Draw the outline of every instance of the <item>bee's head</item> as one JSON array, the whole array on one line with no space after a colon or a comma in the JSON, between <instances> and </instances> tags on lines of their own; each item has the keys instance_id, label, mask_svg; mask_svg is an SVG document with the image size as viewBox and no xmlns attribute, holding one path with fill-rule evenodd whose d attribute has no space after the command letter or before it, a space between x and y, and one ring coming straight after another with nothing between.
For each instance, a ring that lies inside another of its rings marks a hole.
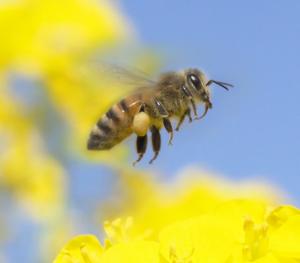
<instances>
[{"instance_id":1,"label":"bee's head","mask_svg":"<svg viewBox=\"0 0 300 263\"><path fill-rule=\"evenodd\" d=\"M207 79L204 73L197 69L189 69L185 71L186 80L186 84L189 88L193 95L205 104L205 111L203 115L200 117L204 117L208 110L208 109L212 108L212 104L210 100L210 93L209 86L213 83L214 83L222 87L228 91L228 87L233 87L233 85L226 83L218 81L212 80L207 80Z\"/></svg>"},{"instance_id":2,"label":"bee's head","mask_svg":"<svg viewBox=\"0 0 300 263\"><path fill-rule=\"evenodd\" d=\"M186 80L186 84L189 89L194 96L196 98L203 102L208 104L211 105L210 98L210 93L208 88L206 84L208 82L204 73L197 69L189 69L185 71Z\"/></svg>"}]
</instances>

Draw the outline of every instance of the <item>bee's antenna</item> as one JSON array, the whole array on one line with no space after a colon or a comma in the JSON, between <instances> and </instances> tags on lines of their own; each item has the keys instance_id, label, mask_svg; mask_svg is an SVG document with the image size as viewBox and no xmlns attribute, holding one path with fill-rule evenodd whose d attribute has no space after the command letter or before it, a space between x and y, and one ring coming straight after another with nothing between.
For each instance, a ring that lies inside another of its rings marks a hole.
<instances>
[{"instance_id":1,"label":"bee's antenna","mask_svg":"<svg viewBox=\"0 0 300 263\"><path fill-rule=\"evenodd\" d=\"M231 84L227 83L214 80L209 80L206 85L208 86L212 84L213 83L214 83L222 87L227 90L229 90L229 87L235 87Z\"/></svg>"}]
</instances>

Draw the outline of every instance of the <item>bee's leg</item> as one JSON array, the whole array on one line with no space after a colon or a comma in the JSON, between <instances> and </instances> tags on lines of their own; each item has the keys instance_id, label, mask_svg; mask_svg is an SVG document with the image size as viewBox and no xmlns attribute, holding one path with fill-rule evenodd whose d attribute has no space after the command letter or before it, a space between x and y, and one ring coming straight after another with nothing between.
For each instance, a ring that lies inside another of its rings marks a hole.
<instances>
[{"instance_id":1,"label":"bee's leg","mask_svg":"<svg viewBox=\"0 0 300 263\"><path fill-rule=\"evenodd\" d=\"M192 98L190 99L193 111L194 115L195 115L195 119L198 119L198 115L196 106L194 101Z\"/></svg>"},{"instance_id":2,"label":"bee's leg","mask_svg":"<svg viewBox=\"0 0 300 263\"><path fill-rule=\"evenodd\" d=\"M147 146L147 134L144 136L137 136L136 144L136 148L137 152L139 155L138 159L137 160L133 162L133 166L141 160L146 150Z\"/></svg>"},{"instance_id":3,"label":"bee's leg","mask_svg":"<svg viewBox=\"0 0 300 263\"><path fill-rule=\"evenodd\" d=\"M169 114L165 107L162 103L161 101L156 98L155 97L154 101L159 113L162 118L168 117L169 115Z\"/></svg>"},{"instance_id":4,"label":"bee's leg","mask_svg":"<svg viewBox=\"0 0 300 263\"><path fill-rule=\"evenodd\" d=\"M189 107L187 111L186 112L187 117L188 116L190 124L193 120L191 115L191 111Z\"/></svg>"},{"instance_id":5,"label":"bee's leg","mask_svg":"<svg viewBox=\"0 0 300 263\"><path fill-rule=\"evenodd\" d=\"M161 138L159 130L154 126L151 127L152 139L152 146L154 153L154 154L153 158L149 161L149 164L152 164L153 162L157 157L159 153L161 145Z\"/></svg>"},{"instance_id":6,"label":"bee's leg","mask_svg":"<svg viewBox=\"0 0 300 263\"><path fill-rule=\"evenodd\" d=\"M173 128L171 122L168 118L163 118L163 123L165 128L170 135L169 141L168 144L171 145L172 145L173 133Z\"/></svg>"},{"instance_id":7,"label":"bee's leg","mask_svg":"<svg viewBox=\"0 0 300 263\"><path fill-rule=\"evenodd\" d=\"M187 96L191 103L194 115L195 115L195 116L197 120L198 116L196 105L192 94L189 90L184 84L182 87L183 92L185 95L186 96Z\"/></svg>"},{"instance_id":8,"label":"bee's leg","mask_svg":"<svg viewBox=\"0 0 300 263\"><path fill-rule=\"evenodd\" d=\"M185 112L180 118L178 123L175 129L177 131L179 131L180 126L181 126L184 120L186 115L188 115L189 121L192 122L192 120L190 108L188 108Z\"/></svg>"},{"instance_id":9,"label":"bee's leg","mask_svg":"<svg viewBox=\"0 0 300 263\"><path fill-rule=\"evenodd\" d=\"M179 131L179 129L185 118L186 115L186 111L180 118L178 123L175 129L177 131Z\"/></svg>"}]
</instances>

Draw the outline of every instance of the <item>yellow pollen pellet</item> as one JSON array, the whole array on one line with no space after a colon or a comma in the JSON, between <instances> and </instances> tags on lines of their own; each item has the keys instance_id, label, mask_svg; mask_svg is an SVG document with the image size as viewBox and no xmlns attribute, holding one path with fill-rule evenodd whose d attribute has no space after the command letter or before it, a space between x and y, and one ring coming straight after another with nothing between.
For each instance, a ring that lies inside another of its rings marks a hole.
<instances>
[{"instance_id":1,"label":"yellow pollen pellet","mask_svg":"<svg viewBox=\"0 0 300 263\"><path fill-rule=\"evenodd\" d=\"M150 119L149 115L144 112L139 112L141 113L136 114L133 121L133 132L134 132L139 136L145 136L150 125Z\"/></svg>"}]
</instances>

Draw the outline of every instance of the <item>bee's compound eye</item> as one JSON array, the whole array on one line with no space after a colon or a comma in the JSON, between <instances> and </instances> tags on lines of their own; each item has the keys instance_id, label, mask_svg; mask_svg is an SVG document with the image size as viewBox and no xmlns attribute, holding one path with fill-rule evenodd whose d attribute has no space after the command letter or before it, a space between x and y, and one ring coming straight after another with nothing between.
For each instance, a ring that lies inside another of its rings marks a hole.
<instances>
[{"instance_id":1,"label":"bee's compound eye","mask_svg":"<svg viewBox=\"0 0 300 263\"><path fill-rule=\"evenodd\" d=\"M189 74L188 77L189 81L191 82L195 89L196 88L198 91L200 88L200 82L199 78L195 75L193 74Z\"/></svg>"}]
</instances>

